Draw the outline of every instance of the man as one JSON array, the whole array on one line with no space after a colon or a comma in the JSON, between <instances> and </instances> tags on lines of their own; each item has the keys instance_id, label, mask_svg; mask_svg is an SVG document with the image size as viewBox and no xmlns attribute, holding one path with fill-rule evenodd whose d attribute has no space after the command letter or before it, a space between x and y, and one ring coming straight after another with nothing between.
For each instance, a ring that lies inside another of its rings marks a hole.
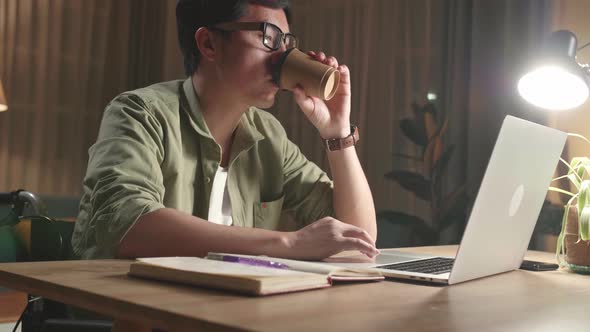
<instances>
[{"instance_id":1,"label":"man","mask_svg":"<svg viewBox=\"0 0 590 332\"><path fill-rule=\"evenodd\" d=\"M278 88L271 80L271 65L277 55L296 44L295 37L288 33L288 1L254 0L230 1L180 0L177 5L177 22L180 46L184 56L187 80L167 82L125 93L117 97L106 107L97 141L89 150L90 156L78 220L72 241L75 254L83 258L162 256L203 256L209 251L264 255L300 259L321 259L344 250L359 250L371 258L379 252L374 245L377 230L373 200L354 147L327 152L333 181L313 163L309 162L287 138L284 130L275 118L259 108L267 108L273 105ZM293 92L296 102L323 139L341 139L351 135L350 116L350 76L348 68L321 52L309 52L314 58L339 70L342 78L337 93L329 102L307 96L300 87ZM260 29L247 29L243 22L260 22Z\"/></svg>"}]
</instances>

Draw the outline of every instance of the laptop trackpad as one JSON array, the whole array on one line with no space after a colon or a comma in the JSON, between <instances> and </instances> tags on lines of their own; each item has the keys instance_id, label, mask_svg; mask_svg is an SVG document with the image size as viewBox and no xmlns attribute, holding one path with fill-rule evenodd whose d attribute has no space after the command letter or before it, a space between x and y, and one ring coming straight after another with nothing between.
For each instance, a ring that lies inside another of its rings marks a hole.
<instances>
[{"instance_id":1,"label":"laptop trackpad","mask_svg":"<svg viewBox=\"0 0 590 332\"><path fill-rule=\"evenodd\" d=\"M393 264L422 258L433 257L432 255L408 253L397 251L382 251L379 255L372 259L369 258L363 254L357 252L351 255L337 255L323 260L323 262L329 263L334 265L353 268L354 267L360 268L361 267L373 267L379 265Z\"/></svg>"},{"instance_id":2,"label":"laptop trackpad","mask_svg":"<svg viewBox=\"0 0 590 332\"><path fill-rule=\"evenodd\" d=\"M403 262L417 259L427 257L431 257L429 256L422 256L407 254L402 254L398 255L387 253L382 253L375 258L375 265L380 265L400 263Z\"/></svg>"}]
</instances>

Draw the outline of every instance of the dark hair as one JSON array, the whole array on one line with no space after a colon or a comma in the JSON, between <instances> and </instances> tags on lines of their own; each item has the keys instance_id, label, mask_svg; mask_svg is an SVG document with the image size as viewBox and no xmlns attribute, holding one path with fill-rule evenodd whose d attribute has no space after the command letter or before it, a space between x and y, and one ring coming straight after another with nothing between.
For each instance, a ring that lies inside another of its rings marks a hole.
<instances>
[{"instance_id":1,"label":"dark hair","mask_svg":"<svg viewBox=\"0 0 590 332\"><path fill-rule=\"evenodd\" d=\"M271 8L283 9L286 15L288 23L290 19L289 0L178 0L176 8L177 26L179 45L184 58L184 67L186 76L191 76L197 69L201 55L196 45L194 34L200 27L214 25L219 23L236 21L247 13L248 6L252 4L265 6Z\"/></svg>"}]
</instances>

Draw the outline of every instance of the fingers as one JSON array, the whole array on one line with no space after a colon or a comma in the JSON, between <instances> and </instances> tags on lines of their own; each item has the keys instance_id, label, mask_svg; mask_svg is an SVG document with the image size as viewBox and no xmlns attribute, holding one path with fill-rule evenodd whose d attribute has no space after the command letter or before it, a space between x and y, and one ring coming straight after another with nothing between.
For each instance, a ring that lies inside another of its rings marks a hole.
<instances>
[{"instance_id":1,"label":"fingers","mask_svg":"<svg viewBox=\"0 0 590 332\"><path fill-rule=\"evenodd\" d=\"M369 257L372 258L379 254L379 250L375 246L374 241L368 233L362 228L352 225L344 223L332 217L324 217L309 226L313 227L307 230L316 235L325 234L319 238L322 238L322 243L326 246L336 250L330 254L347 250L357 250ZM333 244L328 244L330 242Z\"/></svg>"},{"instance_id":2,"label":"fingers","mask_svg":"<svg viewBox=\"0 0 590 332\"><path fill-rule=\"evenodd\" d=\"M331 56L327 56L324 52L318 51L320 52L309 51L307 54L316 60L335 68L340 72L340 83L346 85L350 85L350 72L349 68L345 65L340 65L335 57Z\"/></svg>"},{"instance_id":3,"label":"fingers","mask_svg":"<svg viewBox=\"0 0 590 332\"><path fill-rule=\"evenodd\" d=\"M336 58L332 56L331 56L326 59L325 63L334 68L338 68L338 62Z\"/></svg>"},{"instance_id":4,"label":"fingers","mask_svg":"<svg viewBox=\"0 0 590 332\"><path fill-rule=\"evenodd\" d=\"M348 245L352 245L357 246L352 249L358 250L371 258L375 256L380 252L376 249L374 240L372 238L364 229L352 225L346 224L341 225L345 227L341 234Z\"/></svg>"},{"instance_id":5,"label":"fingers","mask_svg":"<svg viewBox=\"0 0 590 332\"><path fill-rule=\"evenodd\" d=\"M334 68L339 68L339 65L337 59L333 56L328 56L323 52L321 52L321 51L317 53L313 51L309 51L307 54L316 60L328 65Z\"/></svg>"},{"instance_id":6,"label":"fingers","mask_svg":"<svg viewBox=\"0 0 590 332\"><path fill-rule=\"evenodd\" d=\"M315 103L313 99L305 94L304 90L298 86L293 89L293 94L296 102L304 113L305 114L309 116L310 115L315 111Z\"/></svg>"},{"instance_id":7,"label":"fingers","mask_svg":"<svg viewBox=\"0 0 590 332\"><path fill-rule=\"evenodd\" d=\"M371 244L361 239L352 237L343 237L341 241L344 247L343 250L357 250L371 258L372 258L379 254L379 251Z\"/></svg>"},{"instance_id":8,"label":"fingers","mask_svg":"<svg viewBox=\"0 0 590 332\"><path fill-rule=\"evenodd\" d=\"M361 239L365 241L374 245L375 243L374 239L369 235L367 231L358 227L351 226L351 228L345 230L342 234L343 236L348 237L353 237Z\"/></svg>"},{"instance_id":9,"label":"fingers","mask_svg":"<svg viewBox=\"0 0 590 332\"><path fill-rule=\"evenodd\" d=\"M349 68L345 65L341 65L337 68L341 75L340 76L340 82L344 84L350 84L350 72Z\"/></svg>"}]
</instances>

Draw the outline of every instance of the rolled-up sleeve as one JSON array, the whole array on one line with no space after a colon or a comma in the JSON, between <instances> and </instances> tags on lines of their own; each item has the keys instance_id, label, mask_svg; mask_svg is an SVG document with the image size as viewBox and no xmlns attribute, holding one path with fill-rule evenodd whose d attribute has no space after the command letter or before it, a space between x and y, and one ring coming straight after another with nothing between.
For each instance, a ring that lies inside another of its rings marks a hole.
<instances>
[{"instance_id":1,"label":"rolled-up sleeve","mask_svg":"<svg viewBox=\"0 0 590 332\"><path fill-rule=\"evenodd\" d=\"M296 219L302 225L306 225L324 217L334 215L333 202L333 183L325 172L314 163L310 161L304 156L296 145L285 137L283 146L284 158L284 178L285 208L294 212Z\"/></svg>"},{"instance_id":2,"label":"rolled-up sleeve","mask_svg":"<svg viewBox=\"0 0 590 332\"><path fill-rule=\"evenodd\" d=\"M163 139L164 133L161 124L151 112L147 103L137 95L127 94L118 97L109 104L104 113L97 141L89 150L89 162L84 184L84 194L80 207L80 212L73 239L74 252L85 258L113 257L120 241L140 216L164 207L163 200L165 189L160 165L164 157Z\"/></svg>"}]
</instances>

